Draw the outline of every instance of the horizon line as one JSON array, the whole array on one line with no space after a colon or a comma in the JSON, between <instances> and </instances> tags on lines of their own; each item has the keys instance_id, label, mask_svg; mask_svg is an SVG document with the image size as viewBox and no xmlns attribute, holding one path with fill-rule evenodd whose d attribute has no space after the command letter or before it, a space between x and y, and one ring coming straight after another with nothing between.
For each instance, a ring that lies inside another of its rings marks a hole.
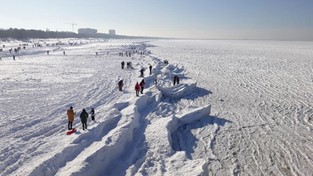
<instances>
[{"instance_id":1,"label":"horizon line","mask_svg":"<svg viewBox=\"0 0 313 176\"><path fill-rule=\"evenodd\" d=\"M312 42L313 40L313 39L282 39L276 38L278 39L271 38L273 39L267 38L206 38L188 37L173 37L155 36L150 36L132 35L116 34L115 36L135 37L142 38L160 39L164 39L183 40L242 40L261 41L295 41ZM34 29L16 28L11 27L9 28L0 28L0 30L8 30L12 29L25 30L36 30L46 32L66 32L70 33L79 34L78 32L68 31L60 31L56 30L54 31L50 30ZM110 35L109 33L99 32L96 33L99 34L105 34ZM79 27L78 29L80 29Z\"/></svg>"}]
</instances>

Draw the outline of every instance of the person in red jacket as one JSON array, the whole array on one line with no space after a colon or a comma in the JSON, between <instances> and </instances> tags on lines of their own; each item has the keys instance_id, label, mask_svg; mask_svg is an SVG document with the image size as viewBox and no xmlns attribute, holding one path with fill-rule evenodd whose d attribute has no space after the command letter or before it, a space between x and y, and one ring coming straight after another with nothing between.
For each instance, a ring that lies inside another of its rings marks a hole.
<instances>
[{"instance_id":1,"label":"person in red jacket","mask_svg":"<svg viewBox=\"0 0 313 176\"><path fill-rule=\"evenodd\" d=\"M135 86L136 96L139 96L140 86L138 82L137 82Z\"/></svg>"}]
</instances>

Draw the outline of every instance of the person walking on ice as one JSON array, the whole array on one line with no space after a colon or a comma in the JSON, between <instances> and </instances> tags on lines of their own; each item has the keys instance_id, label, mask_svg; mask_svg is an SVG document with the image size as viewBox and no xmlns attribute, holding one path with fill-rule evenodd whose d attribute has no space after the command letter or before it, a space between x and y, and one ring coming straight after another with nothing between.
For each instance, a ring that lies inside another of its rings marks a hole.
<instances>
[{"instance_id":1,"label":"person walking on ice","mask_svg":"<svg viewBox=\"0 0 313 176\"><path fill-rule=\"evenodd\" d=\"M140 86L138 82L137 82L135 86L136 96L139 96Z\"/></svg>"},{"instance_id":2,"label":"person walking on ice","mask_svg":"<svg viewBox=\"0 0 313 176\"><path fill-rule=\"evenodd\" d=\"M140 77L144 77L144 73L145 69L143 67L140 71Z\"/></svg>"},{"instance_id":3,"label":"person walking on ice","mask_svg":"<svg viewBox=\"0 0 313 176\"><path fill-rule=\"evenodd\" d=\"M90 114L91 116L91 118L94 122L95 120L95 113L94 108L91 108Z\"/></svg>"},{"instance_id":4,"label":"person walking on ice","mask_svg":"<svg viewBox=\"0 0 313 176\"><path fill-rule=\"evenodd\" d=\"M173 79L173 83L174 85L179 84L179 78L176 74Z\"/></svg>"},{"instance_id":5,"label":"person walking on ice","mask_svg":"<svg viewBox=\"0 0 313 176\"><path fill-rule=\"evenodd\" d=\"M124 85L123 80L120 80L118 83L119 91L122 91L123 85Z\"/></svg>"},{"instance_id":6,"label":"person walking on ice","mask_svg":"<svg viewBox=\"0 0 313 176\"><path fill-rule=\"evenodd\" d=\"M121 68L124 69L125 62L123 60L121 63Z\"/></svg>"},{"instance_id":7,"label":"person walking on ice","mask_svg":"<svg viewBox=\"0 0 313 176\"><path fill-rule=\"evenodd\" d=\"M152 65L150 63L149 66L150 76L152 73Z\"/></svg>"},{"instance_id":8,"label":"person walking on ice","mask_svg":"<svg viewBox=\"0 0 313 176\"><path fill-rule=\"evenodd\" d=\"M83 130L87 129L87 119L89 115L88 114L84 108L83 109L80 115L81 123L82 121Z\"/></svg>"},{"instance_id":9,"label":"person walking on ice","mask_svg":"<svg viewBox=\"0 0 313 176\"><path fill-rule=\"evenodd\" d=\"M72 106L67 110L68 122L68 130L72 130L72 127L74 119L75 113Z\"/></svg>"},{"instance_id":10,"label":"person walking on ice","mask_svg":"<svg viewBox=\"0 0 313 176\"><path fill-rule=\"evenodd\" d=\"M142 79L141 83L140 81L141 94L143 94L143 91L145 83L144 79Z\"/></svg>"}]
</instances>

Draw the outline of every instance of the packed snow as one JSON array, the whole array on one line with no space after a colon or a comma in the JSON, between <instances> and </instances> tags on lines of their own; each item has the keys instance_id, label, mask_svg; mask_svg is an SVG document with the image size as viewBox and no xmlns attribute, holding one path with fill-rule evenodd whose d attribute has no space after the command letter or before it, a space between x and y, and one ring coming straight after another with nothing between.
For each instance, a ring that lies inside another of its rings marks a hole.
<instances>
[{"instance_id":1,"label":"packed snow","mask_svg":"<svg viewBox=\"0 0 313 176\"><path fill-rule=\"evenodd\" d=\"M0 62L0 121L0 175L62 176L135 175L273 175L312 175L313 169L313 42L244 41L184 40L107 40L85 39L50 39L44 40L35 39L24 41L7 40L1 41ZM88 129L83 131L79 116L84 107L89 114L91 108L95 108L95 122L88 118ZM66 135L68 122L66 112L72 105L76 113L73 126L78 130L70 135ZM134 86L144 78L146 84L142 94L136 96ZM121 61L132 63L132 68L121 68ZM174 75L180 76L180 84L173 85ZM123 91L119 91L118 85L119 79L124 81ZM141 68L145 69L144 77L139 77ZM152 65L151 75L148 65Z\"/></svg>"}]
</instances>

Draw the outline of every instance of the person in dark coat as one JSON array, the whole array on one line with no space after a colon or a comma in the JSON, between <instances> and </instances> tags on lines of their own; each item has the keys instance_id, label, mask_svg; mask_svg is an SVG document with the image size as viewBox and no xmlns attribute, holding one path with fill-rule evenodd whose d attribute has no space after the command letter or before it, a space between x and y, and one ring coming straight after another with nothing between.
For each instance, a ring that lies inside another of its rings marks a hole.
<instances>
[{"instance_id":1,"label":"person in dark coat","mask_svg":"<svg viewBox=\"0 0 313 176\"><path fill-rule=\"evenodd\" d=\"M125 62L123 60L121 63L121 68L124 69Z\"/></svg>"},{"instance_id":2,"label":"person in dark coat","mask_svg":"<svg viewBox=\"0 0 313 176\"><path fill-rule=\"evenodd\" d=\"M144 79L142 79L141 83L140 81L141 94L143 94L143 91L145 83Z\"/></svg>"},{"instance_id":3,"label":"person in dark coat","mask_svg":"<svg viewBox=\"0 0 313 176\"><path fill-rule=\"evenodd\" d=\"M124 85L123 80L120 80L118 83L119 91L122 91L123 85Z\"/></svg>"},{"instance_id":4,"label":"person in dark coat","mask_svg":"<svg viewBox=\"0 0 313 176\"><path fill-rule=\"evenodd\" d=\"M95 113L94 108L91 108L90 114L91 116L91 118L94 122L95 120Z\"/></svg>"},{"instance_id":5,"label":"person in dark coat","mask_svg":"<svg viewBox=\"0 0 313 176\"><path fill-rule=\"evenodd\" d=\"M137 82L135 86L136 96L139 96L140 86L138 82Z\"/></svg>"},{"instance_id":6,"label":"person in dark coat","mask_svg":"<svg viewBox=\"0 0 313 176\"><path fill-rule=\"evenodd\" d=\"M173 79L173 81L174 85L179 84L179 78L176 74Z\"/></svg>"},{"instance_id":7,"label":"person in dark coat","mask_svg":"<svg viewBox=\"0 0 313 176\"><path fill-rule=\"evenodd\" d=\"M152 73L152 65L149 65L150 76Z\"/></svg>"},{"instance_id":8,"label":"person in dark coat","mask_svg":"<svg viewBox=\"0 0 313 176\"><path fill-rule=\"evenodd\" d=\"M80 115L80 118L83 126L83 130L87 129L87 119L89 115L88 114L85 109L83 109Z\"/></svg>"},{"instance_id":9,"label":"person in dark coat","mask_svg":"<svg viewBox=\"0 0 313 176\"><path fill-rule=\"evenodd\" d=\"M140 71L140 77L144 77L144 73L145 69L143 67Z\"/></svg>"}]
</instances>

